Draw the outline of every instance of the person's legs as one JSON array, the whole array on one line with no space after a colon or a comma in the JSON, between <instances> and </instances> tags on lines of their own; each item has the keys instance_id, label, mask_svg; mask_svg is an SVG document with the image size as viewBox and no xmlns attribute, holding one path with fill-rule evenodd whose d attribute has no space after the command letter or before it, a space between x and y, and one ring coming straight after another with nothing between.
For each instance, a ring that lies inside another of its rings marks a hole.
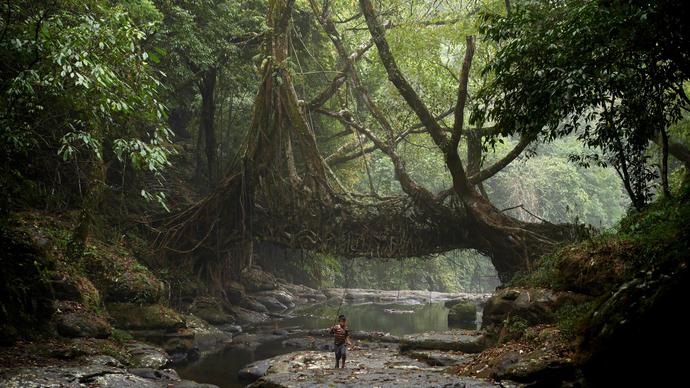
<instances>
[{"instance_id":1,"label":"person's legs","mask_svg":"<svg viewBox=\"0 0 690 388\"><path fill-rule=\"evenodd\" d=\"M339 363L342 356L341 351L341 346L336 346L335 351L335 357L336 359L335 368L339 368Z\"/></svg>"},{"instance_id":2,"label":"person's legs","mask_svg":"<svg viewBox=\"0 0 690 388\"><path fill-rule=\"evenodd\" d=\"M347 346L348 345L344 344L340 346L342 347L341 354L341 359L342 361L341 368L345 368L345 364L347 356Z\"/></svg>"}]
</instances>

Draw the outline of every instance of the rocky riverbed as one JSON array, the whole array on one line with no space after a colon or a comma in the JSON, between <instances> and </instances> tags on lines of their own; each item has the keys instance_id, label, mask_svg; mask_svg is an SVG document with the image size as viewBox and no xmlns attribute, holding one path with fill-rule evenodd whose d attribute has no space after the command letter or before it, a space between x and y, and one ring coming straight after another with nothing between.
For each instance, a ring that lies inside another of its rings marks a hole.
<instances>
[{"instance_id":1,"label":"rocky riverbed","mask_svg":"<svg viewBox=\"0 0 690 388\"><path fill-rule=\"evenodd\" d=\"M489 295L432 292L413 290L387 291L364 289L331 289L319 290L282 282L257 268L249 268L242 281L228 288L226 301L201 294L181 308L173 309L162 304L157 297L143 304L131 303L128 298L141 284L121 284L105 306L105 313L100 313L82 304L83 292L75 288L74 297L65 294L53 302L55 312L48 325L48 336L32 341L14 342L13 346L0 348L0 386L162 386L171 387L213 386L182 379L173 368L193 368L196 361L226 351L253 351L266 344L280 344L279 352L306 352L319 360L311 370L332 357L330 340L325 330L335 311L326 310L323 324L319 323L316 329L300 327L284 327L295 313L306 306L360 305L396 303L393 307L376 313L391 316L397 322L413 319L424 321L426 317L414 317L432 303L459 301L481 305ZM456 365L446 360L466 360L450 354L405 355L400 352L400 343L409 347L408 340L388 333L357 330L353 335L360 348L351 360L353 366L367 365L375 367L361 381L364 385L384 383L387 368L400 379L411 379L413 369L423 372L425 381L430 385L439 378L439 365ZM271 370L271 375L291 374L287 360ZM342 382L354 377L342 374L338 379ZM294 355L296 360L304 360L312 356Z\"/></svg>"}]
</instances>

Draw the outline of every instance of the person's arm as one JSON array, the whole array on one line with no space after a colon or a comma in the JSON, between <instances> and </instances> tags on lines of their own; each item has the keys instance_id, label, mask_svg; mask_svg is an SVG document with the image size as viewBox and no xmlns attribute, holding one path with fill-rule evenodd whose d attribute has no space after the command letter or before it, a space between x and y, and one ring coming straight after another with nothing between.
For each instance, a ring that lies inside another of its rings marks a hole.
<instances>
[{"instance_id":1,"label":"person's arm","mask_svg":"<svg viewBox=\"0 0 690 388\"><path fill-rule=\"evenodd\" d=\"M348 346L352 346L352 342L350 338L350 332L351 331L347 330L346 337L346 345Z\"/></svg>"}]
</instances>

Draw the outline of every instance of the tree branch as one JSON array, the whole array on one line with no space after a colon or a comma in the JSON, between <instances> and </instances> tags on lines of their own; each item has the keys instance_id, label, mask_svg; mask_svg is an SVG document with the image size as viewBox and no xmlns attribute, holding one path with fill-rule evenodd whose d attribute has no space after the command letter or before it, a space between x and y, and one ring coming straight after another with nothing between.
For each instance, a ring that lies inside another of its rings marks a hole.
<instances>
[{"instance_id":1,"label":"tree branch","mask_svg":"<svg viewBox=\"0 0 690 388\"><path fill-rule=\"evenodd\" d=\"M393 56L389 46L385 38L384 28L376 18L375 12L370 0L359 0L360 7L367 23L368 28L377 47L382 62L390 80L398 90L398 91L415 113L423 125L428 129L430 134L434 141L442 150L446 150L448 146L448 139L443 132L439 124L431 114L429 110L402 74Z\"/></svg>"},{"instance_id":2,"label":"tree branch","mask_svg":"<svg viewBox=\"0 0 690 388\"><path fill-rule=\"evenodd\" d=\"M519 142L509 153L489 167L488 167L469 177L469 180L471 184L475 185L488 179L503 169L519 156L524 150L534 139L531 137L526 135L521 137Z\"/></svg>"},{"instance_id":3,"label":"tree branch","mask_svg":"<svg viewBox=\"0 0 690 388\"><path fill-rule=\"evenodd\" d=\"M460 75L460 80L458 90L458 94L456 106L454 112L454 120L453 131L451 137L451 147L450 152L456 152L461 138L464 125L464 111L467 99L468 91L468 83L470 70L475 48L475 44L474 37L468 36L466 39L466 50Z\"/></svg>"}]
</instances>

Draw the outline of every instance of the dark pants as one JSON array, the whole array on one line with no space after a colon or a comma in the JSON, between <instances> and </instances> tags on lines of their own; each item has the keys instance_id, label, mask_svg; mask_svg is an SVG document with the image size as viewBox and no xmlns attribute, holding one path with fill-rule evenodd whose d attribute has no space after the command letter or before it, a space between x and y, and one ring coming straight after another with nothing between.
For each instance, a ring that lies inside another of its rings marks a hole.
<instances>
[{"instance_id":1,"label":"dark pants","mask_svg":"<svg viewBox=\"0 0 690 388\"><path fill-rule=\"evenodd\" d=\"M344 343L339 345L335 345L336 369L337 368L339 367L339 362L342 358L343 366L347 357L347 347L346 343Z\"/></svg>"}]
</instances>

